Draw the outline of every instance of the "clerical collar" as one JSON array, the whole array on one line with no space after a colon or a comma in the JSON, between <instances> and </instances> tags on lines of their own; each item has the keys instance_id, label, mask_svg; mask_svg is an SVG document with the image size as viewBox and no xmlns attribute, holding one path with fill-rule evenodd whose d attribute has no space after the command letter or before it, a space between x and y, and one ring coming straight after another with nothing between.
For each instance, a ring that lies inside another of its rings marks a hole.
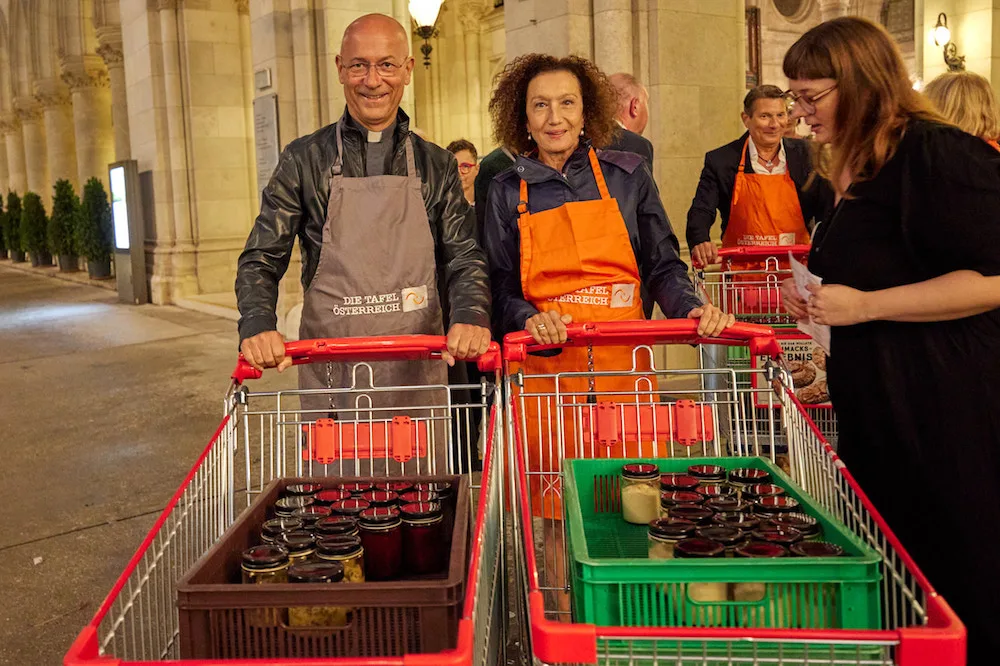
<instances>
[{"instance_id":1,"label":"clerical collar","mask_svg":"<svg viewBox=\"0 0 1000 666\"><path fill-rule=\"evenodd\" d=\"M369 130L348 114L348 120L351 125L362 133L367 139L367 143L380 143L386 141L392 141L397 123L395 119L388 127L380 131L375 131Z\"/></svg>"}]
</instances>

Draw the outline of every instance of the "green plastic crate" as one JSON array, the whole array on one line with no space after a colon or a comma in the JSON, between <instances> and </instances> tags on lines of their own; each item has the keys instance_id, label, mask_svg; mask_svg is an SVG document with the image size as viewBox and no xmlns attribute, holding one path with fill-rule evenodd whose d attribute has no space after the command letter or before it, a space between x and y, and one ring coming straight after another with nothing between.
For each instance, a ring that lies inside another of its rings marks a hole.
<instances>
[{"instance_id":1,"label":"green plastic crate","mask_svg":"<svg viewBox=\"0 0 1000 666\"><path fill-rule=\"evenodd\" d=\"M880 592L880 556L795 486L789 477L765 458L725 458L641 459L573 459L564 461L564 510L567 523L568 553L572 578L572 603L575 620L605 626L668 626L881 629ZM621 516L619 474L625 462L657 463L662 473L683 472L692 464L718 464L730 469L743 466L764 469L822 525L823 539L843 547L846 556L836 558L723 559L709 560L649 560L646 526L627 524ZM763 583L759 600L703 602L690 599L688 584L705 583Z\"/></svg>"}]
</instances>

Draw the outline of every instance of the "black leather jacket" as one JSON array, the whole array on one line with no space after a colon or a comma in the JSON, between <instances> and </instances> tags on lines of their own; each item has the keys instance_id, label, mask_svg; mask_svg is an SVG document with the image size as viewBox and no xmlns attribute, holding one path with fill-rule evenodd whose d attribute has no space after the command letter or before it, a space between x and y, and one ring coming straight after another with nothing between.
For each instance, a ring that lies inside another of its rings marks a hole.
<instances>
[{"instance_id":1,"label":"black leather jacket","mask_svg":"<svg viewBox=\"0 0 1000 666\"><path fill-rule=\"evenodd\" d=\"M239 332L241 340L265 331L277 329L276 309L279 281L287 270L295 238L299 238L302 255L302 284L305 289L314 276L319 258L329 192L329 176L337 153L334 123L290 143L283 151L276 169L262 195L261 209L239 259L235 288L240 315ZM445 311L445 330L450 324L463 323L489 327L490 299L485 256L478 239L474 211L464 197L455 156L409 132L409 117L399 109L394 138L395 147L391 167L391 174L406 174L405 137L411 136L416 167L422 181L422 192L435 244L439 291ZM342 137L345 148L344 176L361 178L366 172L362 133L348 121L345 109Z\"/></svg>"}]
</instances>

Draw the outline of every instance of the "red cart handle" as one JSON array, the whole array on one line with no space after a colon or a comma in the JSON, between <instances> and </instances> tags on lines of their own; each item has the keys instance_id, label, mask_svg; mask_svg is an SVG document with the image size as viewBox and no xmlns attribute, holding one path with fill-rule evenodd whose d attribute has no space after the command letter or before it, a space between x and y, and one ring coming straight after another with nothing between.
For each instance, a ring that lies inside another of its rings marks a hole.
<instances>
[{"instance_id":1,"label":"red cart handle","mask_svg":"<svg viewBox=\"0 0 1000 666\"><path fill-rule=\"evenodd\" d=\"M330 338L294 341L285 344L285 353L292 358L293 365L327 362L393 361L400 360L440 360L442 352L447 350L447 339L443 336L421 335L348 338ZM499 343L491 342L488 351L476 359L478 367L485 372L495 372L501 363ZM248 363L241 353L231 377L237 384L249 379L259 379L263 374Z\"/></svg>"},{"instance_id":2,"label":"red cart handle","mask_svg":"<svg viewBox=\"0 0 1000 666\"><path fill-rule=\"evenodd\" d=\"M724 247L717 249L720 264L724 260L764 258L769 257L783 257L790 252L795 258L807 257L812 247L807 244L778 246L744 246ZM697 269L705 268L703 264L692 256L692 265Z\"/></svg>"},{"instance_id":3,"label":"red cart handle","mask_svg":"<svg viewBox=\"0 0 1000 666\"><path fill-rule=\"evenodd\" d=\"M559 345L538 345L528 331L520 331L509 334L504 338L504 360L521 363L529 352L580 346L628 346L670 344L712 344L728 346L748 346L752 355L764 355L775 359L783 352L770 326L742 323L736 323L725 329L719 337L707 338L697 335L698 319L672 319L668 320L644 320L571 324L567 326L568 338L566 343Z\"/></svg>"}]
</instances>

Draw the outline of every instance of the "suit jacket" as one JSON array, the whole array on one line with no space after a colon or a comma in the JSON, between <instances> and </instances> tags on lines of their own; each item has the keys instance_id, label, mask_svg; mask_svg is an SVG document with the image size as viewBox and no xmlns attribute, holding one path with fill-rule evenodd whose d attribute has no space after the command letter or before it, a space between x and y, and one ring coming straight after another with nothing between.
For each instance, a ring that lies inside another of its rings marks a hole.
<instances>
[{"instance_id":1,"label":"suit jacket","mask_svg":"<svg viewBox=\"0 0 1000 666\"><path fill-rule=\"evenodd\" d=\"M697 189L687 216L686 236L689 249L710 239L710 230L716 219L717 210L721 214L723 234L727 227L736 175L744 156L743 147L750 133L745 133L739 139L707 153ZM817 176L807 189L805 186L813 170L807 142L802 139L785 139L786 169L795 184L806 227L811 231L816 221L822 221L832 205L832 192L827 183ZM749 162L749 147L746 148L747 160L745 173L755 173Z\"/></svg>"},{"instance_id":2,"label":"suit jacket","mask_svg":"<svg viewBox=\"0 0 1000 666\"><path fill-rule=\"evenodd\" d=\"M611 142L606 149L627 152L631 152L639 155L645 159L647 167L652 171L653 167L653 147L651 142L642 136L623 127L618 127Z\"/></svg>"}]
</instances>

